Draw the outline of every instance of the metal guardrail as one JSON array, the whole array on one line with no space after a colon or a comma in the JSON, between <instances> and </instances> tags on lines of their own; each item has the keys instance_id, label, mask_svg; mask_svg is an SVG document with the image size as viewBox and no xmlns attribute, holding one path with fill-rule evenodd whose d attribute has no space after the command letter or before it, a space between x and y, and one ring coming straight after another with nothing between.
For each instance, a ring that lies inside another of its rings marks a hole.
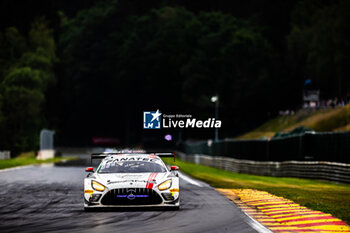
<instances>
[{"instance_id":1,"label":"metal guardrail","mask_svg":"<svg viewBox=\"0 0 350 233\"><path fill-rule=\"evenodd\" d=\"M324 161L285 161L281 162L263 161L244 160L226 157L202 155L197 154L191 155L187 155L179 151L177 154L181 160L194 163L213 167L233 172L256 175L282 177L290 177L314 179L326 180L344 183L350 183L350 164Z\"/></svg>"}]
</instances>

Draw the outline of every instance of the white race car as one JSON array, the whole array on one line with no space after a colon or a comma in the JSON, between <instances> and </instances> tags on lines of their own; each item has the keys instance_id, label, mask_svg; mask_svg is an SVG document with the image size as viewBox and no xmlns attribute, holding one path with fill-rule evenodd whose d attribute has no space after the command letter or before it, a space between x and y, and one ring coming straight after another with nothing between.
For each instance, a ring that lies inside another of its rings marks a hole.
<instances>
[{"instance_id":1,"label":"white race car","mask_svg":"<svg viewBox=\"0 0 350 233\"><path fill-rule=\"evenodd\" d=\"M94 208L107 207L168 207L174 209L179 209L180 204L179 193L179 187L178 166L173 166L167 167L160 157L173 157L174 153L101 153L91 155L91 160L96 159L103 159L96 170L92 167L86 168L86 172L90 172L84 180L84 206L85 210L90 210Z\"/></svg>"}]
</instances>

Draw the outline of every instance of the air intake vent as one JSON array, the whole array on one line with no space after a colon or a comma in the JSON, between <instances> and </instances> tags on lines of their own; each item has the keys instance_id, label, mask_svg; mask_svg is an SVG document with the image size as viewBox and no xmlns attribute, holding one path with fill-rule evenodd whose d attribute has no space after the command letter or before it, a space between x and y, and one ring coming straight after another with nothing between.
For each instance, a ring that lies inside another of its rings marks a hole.
<instances>
[{"instance_id":1,"label":"air intake vent","mask_svg":"<svg viewBox=\"0 0 350 233\"><path fill-rule=\"evenodd\" d=\"M161 204L162 202L162 198L155 191L151 189L141 188L123 188L119 189L114 189L105 194L101 202L104 205L148 205Z\"/></svg>"}]
</instances>

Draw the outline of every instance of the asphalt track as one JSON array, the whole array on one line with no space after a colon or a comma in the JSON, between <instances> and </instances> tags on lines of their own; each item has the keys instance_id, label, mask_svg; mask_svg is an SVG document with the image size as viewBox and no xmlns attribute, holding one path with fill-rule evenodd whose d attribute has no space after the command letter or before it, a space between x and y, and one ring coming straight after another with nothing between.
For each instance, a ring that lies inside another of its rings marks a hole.
<instances>
[{"instance_id":1,"label":"asphalt track","mask_svg":"<svg viewBox=\"0 0 350 233\"><path fill-rule=\"evenodd\" d=\"M144 233L153 232L183 232L187 233L204 232L230 232L247 233L260 231L253 221L238 209L235 204L220 194L207 184L187 178L181 178L180 182L181 196L181 207L179 211L168 211L153 209L142 210L138 209L89 212L83 211L83 180L86 174L83 166L58 166L52 165L34 166L0 172L0 232L111 232L140 232Z\"/></svg>"}]
</instances>

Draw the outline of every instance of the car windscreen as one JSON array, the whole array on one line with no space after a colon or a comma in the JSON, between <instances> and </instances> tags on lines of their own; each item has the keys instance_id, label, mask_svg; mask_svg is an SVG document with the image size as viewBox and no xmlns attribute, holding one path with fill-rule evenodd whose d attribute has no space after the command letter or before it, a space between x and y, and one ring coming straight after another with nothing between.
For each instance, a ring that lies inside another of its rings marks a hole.
<instances>
[{"instance_id":1,"label":"car windscreen","mask_svg":"<svg viewBox=\"0 0 350 233\"><path fill-rule=\"evenodd\" d=\"M152 162L140 161L129 161L117 162L111 161L113 162L107 162L102 164L99 170L99 173L139 173L160 172L166 172L166 168L164 167L160 164Z\"/></svg>"}]
</instances>

